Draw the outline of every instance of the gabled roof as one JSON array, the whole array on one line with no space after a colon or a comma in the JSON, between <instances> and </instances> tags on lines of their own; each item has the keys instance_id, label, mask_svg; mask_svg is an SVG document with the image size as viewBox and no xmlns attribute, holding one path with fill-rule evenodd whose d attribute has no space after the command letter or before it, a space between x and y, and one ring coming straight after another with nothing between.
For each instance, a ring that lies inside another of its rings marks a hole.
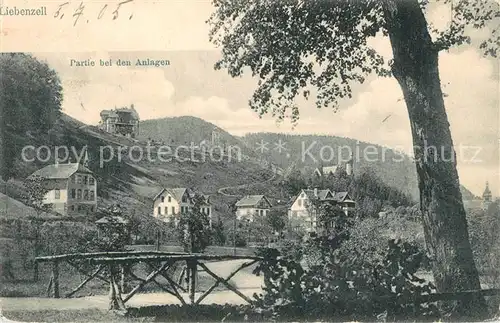
<instances>
[{"instance_id":1,"label":"gabled roof","mask_svg":"<svg viewBox=\"0 0 500 323\"><path fill-rule=\"evenodd\" d=\"M294 197L290 205L291 206L297 199L302 193L305 193L307 197L311 200L327 201L342 202L343 202L347 200L353 201L352 200L349 195L348 192L333 192L327 189L325 190L317 190L317 196L315 195L314 190L314 189L303 189L298 195Z\"/></svg>"},{"instance_id":2,"label":"gabled roof","mask_svg":"<svg viewBox=\"0 0 500 323\"><path fill-rule=\"evenodd\" d=\"M335 173L338 167L338 165L333 165L335 166L326 166L322 168L322 171L324 175L326 175L330 173Z\"/></svg>"},{"instance_id":3,"label":"gabled roof","mask_svg":"<svg viewBox=\"0 0 500 323\"><path fill-rule=\"evenodd\" d=\"M327 166L320 168L316 168L314 172L320 175L324 175L326 176L331 173L335 173L338 167L338 165L335 165L331 166Z\"/></svg>"},{"instance_id":4,"label":"gabled roof","mask_svg":"<svg viewBox=\"0 0 500 323\"><path fill-rule=\"evenodd\" d=\"M165 192L166 192L172 196L175 200L180 201L182 200L182 196L185 194L188 189L186 188L164 188L154 197L154 201L155 200L161 195Z\"/></svg>"},{"instance_id":5,"label":"gabled roof","mask_svg":"<svg viewBox=\"0 0 500 323\"><path fill-rule=\"evenodd\" d=\"M29 176L28 178L31 178L35 176L39 176L45 179L66 179L73 175L75 172L93 174L90 170L79 163L69 163L67 164L55 164L46 166L43 168L38 170Z\"/></svg>"},{"instance_id":6,"label":"gabled roof","mask_svg":"<svg viewBox=\"0 0 500 323\"><path fill-rule=\"evenodd\" d=\"M350 201L354 202L354 201L351 197L348 192L336 192L334 196L334 200L337 202L341 202Z\"/></svg>"},{"instance_id":7,"label":"gabled roof","mask_svg":"<svg viewBox=\"0 0 500 323\"><path fill-rule=\"evenodd\" d=\"M271 208L271 204L267 198L263 195L247 195L238 201L235 205L238 207L250 207L258 205L261 201L263 199Z\"/></svg>"},{"instance_id":8,"label":"gabled roof","mask_svg":"<svg viewBox=\"0 0 500 323\"><path fill-rule=\"evenodd\" d=\"M333 198L333 195L331 191L327 189L323 190L317 190L317 196L315 196L314 189L303 189L301 192L301 193L304 192L310 200L311 199L315 199L324 200L328 198ZM297 196L300 196L300 194L299 192L299 195Z\"/></svg>"}]
</instances>

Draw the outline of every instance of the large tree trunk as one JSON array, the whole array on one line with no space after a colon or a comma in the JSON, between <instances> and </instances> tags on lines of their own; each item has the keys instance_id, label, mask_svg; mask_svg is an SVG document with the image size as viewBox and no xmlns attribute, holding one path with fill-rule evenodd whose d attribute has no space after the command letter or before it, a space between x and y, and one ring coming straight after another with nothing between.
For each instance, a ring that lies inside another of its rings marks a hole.
<instances>
[{"instance_id":1,"label":"large tree trunk","mask_svg":"<svg viewBox=\"0 0 500 323\"><path fill-rule=\"evenodd\" d=\"M479 275L474 262L468 234L466 215L462 200L456 164L456 157L442 94L438 66L438 54L433 45L425 18L417 0L384 0L384 12L393 52L392 72L402 88L410 119L415 155L416 167L419 181L420 201L427 249L431 258L435 282L438 292L449 292L480 289ZM485 312L484 298L468 299L458 306L462 314L480 314Z\"/></svg>"}]
</instances>

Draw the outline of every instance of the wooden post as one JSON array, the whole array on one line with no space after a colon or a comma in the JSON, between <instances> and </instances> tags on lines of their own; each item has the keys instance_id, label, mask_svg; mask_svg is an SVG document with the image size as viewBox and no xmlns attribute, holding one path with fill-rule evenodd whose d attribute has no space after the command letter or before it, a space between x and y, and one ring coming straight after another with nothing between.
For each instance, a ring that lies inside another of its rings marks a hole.
<instances>
[{"instance_id":1,"label":"wooden post","mask_svg":"<svg viewBox=\"0 0 500 323\"><path fill-rule=\"evenodd\" d=\"M58 260L54 260L52 263L52 270L53 290L53 297L55 298L59 298L59 264Z\"/></svg>"},{"instance_id":2,"label":"wooden post","mask_svg":"<svg viewBox=\"0 0 500 323\"><path fill-rule=\"evenodd\" d=\"M117 283L115 278L117 273L116 272L114 265L110 264L108 268L109 268L110 278L110 292L109 296L110 300L109 306L109 310L124 311L126 311L126 306L125 308L124 302L122 298L120 288Z\"/></svg>"},{"instance_id":3,"label":"wooden post","mask_svg":"<svg viewBox=\"0 0 500 323\"><path fill-rule=\"evenodd\" d=\"M53 282L53 278L51 275L49 282L48 287L47 285L47 289L46 291L47 297L50 297L51 295L52 286Z\"/></svg>"},{"instance_id":4,"label":"wooden post","mask_svg":"<svg viewBox=\"0 0 500 323\"><path fill-rule=\"evenodd\" d=\"M125 293L125 264L122 264L120 270L121 268L120 275L120 289L121 293Z\"/></svg>"},{"instance_id":5,"label":"wooden post","mask_svg":"<svg viewBox=\"0 0 500 323\"><path fill-rule=\"evenodd\" d=\"M188 290L191 303L194 304L195 302L196 283L197 269L197 261L195 260L188 260L187 262L189 281Z\"/></svg>"}]
</instances>

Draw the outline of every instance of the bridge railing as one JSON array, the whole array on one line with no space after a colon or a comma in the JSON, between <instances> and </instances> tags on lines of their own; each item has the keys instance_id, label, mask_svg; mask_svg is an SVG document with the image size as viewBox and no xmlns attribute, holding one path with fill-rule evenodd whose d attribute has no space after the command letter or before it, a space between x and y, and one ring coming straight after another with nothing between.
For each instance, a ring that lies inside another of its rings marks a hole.
<instances>
[{"instance_id":1,"label":"bridge railing","mask_svg":"<svg viewBox=\"0 0 500 323\"><path fill-rule=\"evenodd\" d=\"M59 276L60 265L63 261L87 277L79 285L63 297L70 297L74 295L93 279L99 279L109 284L110 288L110 303L109 308L113 310L125 310L125 303L128 301L148 284L153 283L166 292L174 296L184 305L186 301L181 293L188 293L190 303L199 304L218 286L222 285L251 304L251 299L242 293L228 281L241 270L262 260L262 257L250 256L193 254L174 252L146 251L128 251L124 252L103 252L68 254L37 257L35 261L51 263L52 273L47 289L47 294L56 298L61 298ZM206 262L221 261L228 260L246 260L226 277L221 277L207 266ZM196 281L200 270L205 272L216 281L196 299ZM132 268L139 263L146 263L151 271L145 278L138 277ZM185 265L178 281L168 273L169 269L179 262ZM125 293L125 276L139 282L130 292ZM167 284L162 284L155 279L160 276L167 280ZM82 267L84 263L94 268L89 270Z\"/></svg>"}]
</instances>

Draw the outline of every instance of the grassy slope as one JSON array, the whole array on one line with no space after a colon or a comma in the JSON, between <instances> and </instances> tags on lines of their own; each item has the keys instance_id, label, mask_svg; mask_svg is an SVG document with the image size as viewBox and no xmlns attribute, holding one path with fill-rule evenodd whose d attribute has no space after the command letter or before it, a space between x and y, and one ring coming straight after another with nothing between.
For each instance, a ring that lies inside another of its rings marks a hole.
<instances>
[{"instance_id":1,"label":"grassy slope","mask_svg":"<svg viewBox=\"0 0 500 323\"><path fill-rule=\"evenodd\" d=\"M158 160L153 148L151 161L145 158L139 161L131 160L127 148L118 161L118 146L131 147L136 145L145 148L145 142L111 135L91 126L87 126L64 114L51 131L47 134L32 136L18 136L16 142L16 150L21 151L23 146L30 145L37 147L44 145L51 147L60 146L74 147L76 152L80 152L84 146L88 146L90 160L89 167L96 175L98 180L98 200L99 206L103 207L113 203L119 203L129 210L133 209L142 214L149 215L151 211L151 198L163 187L195 187L208 194L215 195L220 187L232 186L263 181L272 176L271 172L246 158L240 161L211 161L208 156L204 162L172 160L163 162ZM53 159L46 163L36 162L24 162L19 158L15 168L16 177L3 184L3 193L18 201L23 201L26 196L21 182L35 170L53 162ZM107 153L112 148L102 148L108 146L113 148L115 158L101 166L99 161L101 150ZM0 200L0 212L12 214L18 210L17 205ZM226 199L213 196L218 204L223 204ZM189 153L181 152L181 157L189 159ZM201 154L195 153L195 159L202 160ZM215 152L214 157L219 158Z\"/></svg>"}]
</instances>

